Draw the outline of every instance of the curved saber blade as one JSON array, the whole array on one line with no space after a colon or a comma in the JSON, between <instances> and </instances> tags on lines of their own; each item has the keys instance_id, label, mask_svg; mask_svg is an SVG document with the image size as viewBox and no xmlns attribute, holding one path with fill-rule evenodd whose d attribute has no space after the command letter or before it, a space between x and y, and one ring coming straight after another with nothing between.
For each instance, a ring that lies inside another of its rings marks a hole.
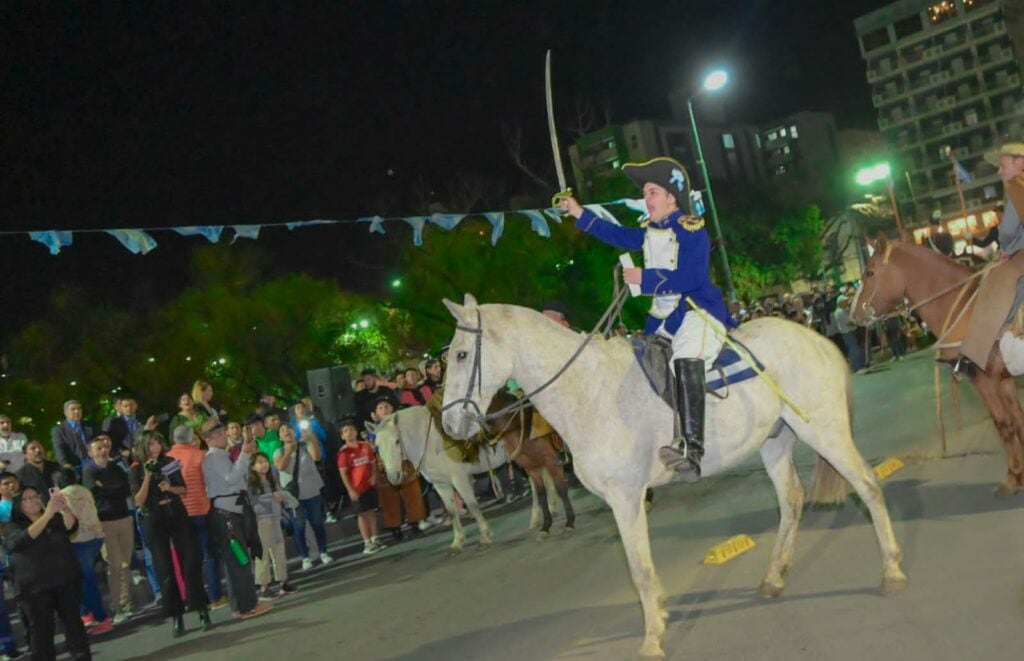
<instances>
[{"instance_id":1,"label":"curved saber blade","mask_svg":"<svg viewBox=\"0 0 1024 661\"><path fill-rule=\"evenodd\" d=\"M558 182L561 191L568 191L567 182L563 166L556 129L554 115L551 75L551 50L549 49L546 54L545 75L545 86L547 114L549 133L555 165Z\"/></svg>"}]
</instances>

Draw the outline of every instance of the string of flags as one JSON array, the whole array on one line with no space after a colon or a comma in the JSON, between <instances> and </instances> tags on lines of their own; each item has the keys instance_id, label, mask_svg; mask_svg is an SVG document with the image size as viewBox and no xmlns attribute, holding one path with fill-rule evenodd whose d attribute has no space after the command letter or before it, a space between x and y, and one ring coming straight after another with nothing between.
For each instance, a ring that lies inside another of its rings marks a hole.
<instances>
[{"instance_id":1,"label":"string of flags","mask_svg":"<svg viewBox=\"0 0 1024 661\"><path fill-rule=\"evenodd\" d=\"M30 239L45 246L52 256L73 245L74 234L87 233L105 233L113 237L126 249L135 254L147 254L156 248L158 243L151 233L171 231L183 236L202 236L212 243L218 243L227 229L232 230L232 244L239 238L257 240L262 228L283 226L290 230L308 226L360 223L369 225L369 232L384 235L386 223L402 222L412 228L414 245L421 247L425 228L430 224L450 232L467 216L481 216L491 224L491 245L496 245L503 234L507 217L518 215L528 219L533 232L544 238L551 238L550 222L562 223L562 211L556 208L509 211L497 211L478 213L435 213L427 215L393 218L384 218L378 215L367 216L344 220L321 219L259 224L245 224L218 226L193 226L123 229L46 230L28 232ZM622 206L645 215L646 207L643 200L624 199L583 206L605 220L618 223L617 218L605 207ZM26 234L18 231L1 231L2 235Z\"/></svg>"}]
</instances>

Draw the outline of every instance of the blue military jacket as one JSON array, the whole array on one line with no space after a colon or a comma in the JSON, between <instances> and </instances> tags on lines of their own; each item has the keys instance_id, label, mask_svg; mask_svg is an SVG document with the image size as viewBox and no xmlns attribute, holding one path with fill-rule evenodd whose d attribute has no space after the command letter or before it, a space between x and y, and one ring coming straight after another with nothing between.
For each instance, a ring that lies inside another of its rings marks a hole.
<instances>
[{"instance_id":1,"label":"blue military jacket","mask_svg":"<svg viewBox=\"0 0 1024 661\"><path fill-rule=\"evenodd\" d=\"M653 296L644 333L652 334L662 327L671 336L678 330L687 311L685 297L690 296L704 310L728 327L736 327L729 315L721 291L710 281L710 240L702 219L684 217L680 211L674 212L660 222L649 222L640 228L627 228L599 218L588 209L576 222L578 228L615 247L627 250L643 250L645 259L641 285L641 293Z\"/></svg>"}]
</instances>

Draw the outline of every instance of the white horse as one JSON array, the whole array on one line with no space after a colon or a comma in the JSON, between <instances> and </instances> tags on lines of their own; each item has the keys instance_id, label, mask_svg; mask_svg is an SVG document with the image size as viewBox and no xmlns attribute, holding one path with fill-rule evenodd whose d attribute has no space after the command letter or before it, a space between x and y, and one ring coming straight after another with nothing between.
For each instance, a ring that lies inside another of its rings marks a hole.
<instances>
[{"instance_id":1,"label":"white horse","mask_svg":"<svg viewBox=\"0 0 1024 661\"><path fill-rule=\"evenodd\" d=\"M436 489L451 518L454 538L450 548L452 553L459 553L463 548L465 535L455 503L454 490L459 493L478 525L480 534L480 545L486 547L493 542L491 529L483 515L473 489L473 475L497 468L507 463L507 456L503 445L481 446L479 459L474 463L463 463L451 459L445 451L443 439L426 406L417 406L401 410L388 416L375 425L367 422L367 429L375 434L378 453L383 463L387 479L395 485L403 480L402 461L407 458Z\"/></svg>"},{"instance_id":2,"label":"white horse","mask_svg":"<svg viewBox=\"0 0 1024 661\"><path fill-rule=\"evenodd\" d=\"M806 328L785 320L766 318L747 323L733 334L764 362L766 373L809 414L809 423L787 406L762 378L732 386L726 400L708 399L706 417L706 452L701 466L704 477L718 475L758 450L776 490L781 514L780 526L768 569L758 592L765 596L778 596L783 590L783 575L792 563L794 541L805 497L792 456L797 437L817 452L814 500L838 502L846 497L850 482L869 509L883 559L882 593L894 592L906 587L907 579L900 567L901 555L877 479L852 442L849 402L849 369L831 341ZM653 565L643 499L646 487L667 483L676 477L658 461L658 447L671 443L674 411L652 391L626 340L595 338L557 380L530 398L538 410L562 435L573 455L576 474L584 485L612 507L644 614L645 635L640 654L662 657L661 641L665 628L661 586ZM584 337L529 309L506 305L482 305L467 293L463 306L444 300L458 324L450 347L442 423L448 433L459 439L478 433L480 417L495 391L511 377L530 393L552 378L577 349Z\"/></svg>"}]
</instances>

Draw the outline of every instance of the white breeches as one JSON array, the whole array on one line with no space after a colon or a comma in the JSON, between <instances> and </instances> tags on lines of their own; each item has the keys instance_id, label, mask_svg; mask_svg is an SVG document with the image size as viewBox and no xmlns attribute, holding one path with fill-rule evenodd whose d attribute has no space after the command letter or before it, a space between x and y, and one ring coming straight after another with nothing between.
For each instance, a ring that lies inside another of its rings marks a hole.
<instances>
[{"instance_id":1,"label":"white breeches","mask_svg":"<svg viewBox=\"0 0 1024 661\"><path fill-rule=\"evenodd\" d=\"M723 337L726 331L724 325L716 319L710 317L708 322L698 313L691 311L686 314L680 327L672 338L673 360L683 358L699 358L706 361L706 368L710 368L710 364L715 360L721 350L724 343Z\"/></svg>"}]
</instances>

